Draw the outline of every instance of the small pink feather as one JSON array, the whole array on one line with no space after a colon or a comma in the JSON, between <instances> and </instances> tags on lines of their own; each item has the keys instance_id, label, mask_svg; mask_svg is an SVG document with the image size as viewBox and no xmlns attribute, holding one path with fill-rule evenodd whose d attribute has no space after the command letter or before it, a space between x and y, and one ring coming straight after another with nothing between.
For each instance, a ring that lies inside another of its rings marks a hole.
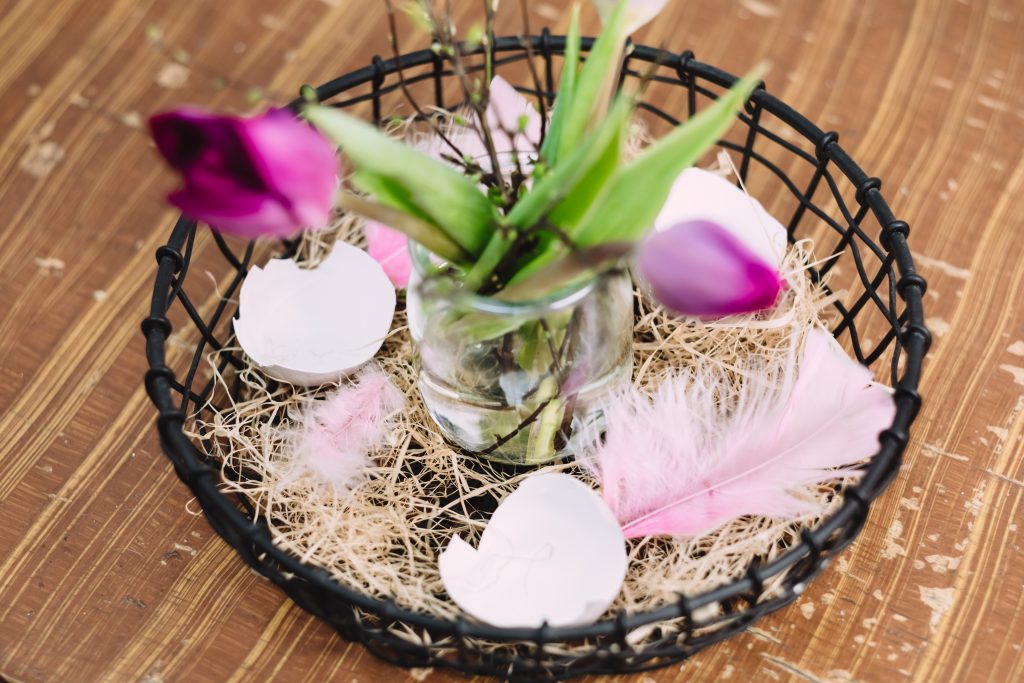
<instances>
[{"instance_id":1,"label":"small pink feather","mask_svg":"<svg viewBox=\"0 0 1024 683\"><path fill-rule=\"evenodd\" d=\"M764 381L747 380L737 392L732 389L725 374L716 368L698 370L695 378L677 376L666 379L657 390L653 403L636 391L616 398L606 410L606 437L583 454L582 462L596 473L602 485L605 499L618 518L627 538L656 535L693 536L705 533L732 519L746 515L789 518L818 511L818 505L794 496L791 491L853 472L842 468L876 453L879 433L891 423L896 409L889 389L872 382L870 370L850 359L827 333L816 329L808 334L798 369L794 353L781 371L754 370L747 375Z\"/></svg>"},{"instance_id":2,"label":"small pink feather","mask_svg":"<svg viewBox=\"0 0 1024 683\"><path fill-rule=\"evenodd\" d=\"M338 487L350 488L362 480L370 463L370 453L382 444L391 431L391 420L404 406L404 396L386 374L375 365L370 365L359 373L353 384L341 387L306 412L303 429L297 432L294 454L297 460L315 474Z\"/></svg>"}]
</instances>

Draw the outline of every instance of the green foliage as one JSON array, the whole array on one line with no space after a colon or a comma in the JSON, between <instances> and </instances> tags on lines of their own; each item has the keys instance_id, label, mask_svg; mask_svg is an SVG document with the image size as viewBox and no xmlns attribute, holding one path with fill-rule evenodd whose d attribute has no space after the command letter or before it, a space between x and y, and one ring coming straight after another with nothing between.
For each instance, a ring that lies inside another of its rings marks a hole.
<instances>
[{"instance_id":1,"label":"green foliage","mask_svg":"<svg viewBox=\"0 0 1024 683\"><path fill-rule=\"evenodd\" d=\"M631 163L623 168L589 209L586 217L572 232L575 243L583 246L594 245L610 241L635 241L641 239L654 223L663 206L678 175L691 165L725 133L733 123L740 108L760 82L762 70L758 69L739 81L713 104L649 147Z\"/></svg>"},{"instance_id":2,"label":"green foliage","mask_svg":"<svg viewBox=\"0 0 1024 683\"><path fill-rule=\"evenodd\" d=\"M374 191L379 202L401 210L407 210L435 226L471 255L477 255L485 248L499 218L496 209L471 179L447 165L424 154L397 140L391 139L374 126L331 107L307 105L303 111L306 118L331 139L339 145L361 174L358 179L364 189ZM388 190L380 192L386 184Z\"/></svg>"},{"instance_id":3,"label":"green foliage","mask_svg":"<svg viewBox=\"0 0 1024 683\"><path fill-rule=\"evenodd\" d=\"M577 3L573 8L568 32L566 38L566 44L559 90L550 118L546 137L543 143L540 156L545 163L552 165L557 163L562 131L573 105L580 58L580 9Z\"/></svg>"},{"instance_id":4,"label":"green foliage","mask_svg":"<svg viewBox=\"0 0 1024 683\"><path fill-rule=\"evenodd\" d=\"M538 296L621 258L652 227L679 173L693 163L725 133L759 81L760 71L747 76L709 107L626 163L624 153L635 103L633 94L612 95L619 81L626 34L627 0L619 0L606 18L606 25L581 68L580 9L574 5L568 31L560 87L528 185L524 183L514 193L509 178L482 191L479 178L469 175L385 135L375 127L338 110L308 102L304 116L340 146L355 168L351 183L374 200L347 195L348 208L393 226L461 269L461 287L468 292L490 291L503 298ZM461 55L438 26L422 0L405 5L432 30L435 52L449 58L458 72ZM462 78L467 100L475 103L486 90L477 77ZM458 321L475 335L501 333L469 319ZM471 46L485 43L488 30L473 26L467 36ZM469 128L479 125L456 115L454 124ZM520 134L527 129L529 118L521 115L516 125ZM593 262L594 255L602 255L600 265Z\"/></svg>"},{"instance_id":5,"label":"green foliage","mask_svg":"<svg viewBox=\"0 0 1024 683\"><path fill-rule=\"evenodd\" d=\"M586 133L599 125L606 113L620 75L620 68L626 37L626 24L627 0L621 0L607 19L605 29L596 40L579 75L572 92L571 105L558 141L558 150L556 158L561 159L583 142Z\"/></svg>"},{"instance_id":6,"label":"green foliage","mask_svg":"<svg viewBox=\"0 0 1024 683\"><path fill-rule=\"evenodd\" d=\"M582 144L578 145L565 156L563 162L554 167L536 183L529 193L524 196L508 214L507 223L521 229L532 227L565 201L574 206L585 196L593 193L595 188L581 186L587 180L600 183L609 175L620 160L627 126L632 107L628 99L623 96L619 100L611 115L605 118L599 129ZM566 212L575 210L569 207Z\"/></svg>"}]
</instances>

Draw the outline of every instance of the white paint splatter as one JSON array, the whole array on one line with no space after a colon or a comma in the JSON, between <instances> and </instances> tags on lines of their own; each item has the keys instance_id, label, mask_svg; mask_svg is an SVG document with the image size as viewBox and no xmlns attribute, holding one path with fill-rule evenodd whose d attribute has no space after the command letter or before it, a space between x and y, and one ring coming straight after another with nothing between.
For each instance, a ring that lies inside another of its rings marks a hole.
<instances>
[{"instance_id":1,"label":"white paint splatter","mask_svg":"<svg viewBox=\"0 0 1024 683\"><path fill-rule=\"evenodd\" d=\"M927 267L933 268L951 277L967 280L970 276L970 271L966 269L958 267L945 261L918 254L914 254L914 258L915 262Z\"/></svg>"},{"instance_id":2,"label":"white paint splatter","mask_svg":"<svg viewBox=\"0 0 1024 683\"><path fill-rule=\"evenodd\" d=\"M989 432L995 435L1000 445L1008 438L1008 432L1007 428L991 425L986 428L988 432Z\"/></svg>"},{"instance_id":3,"label":"white paint splatter","mask_svg":"<svg viewBox=\"0 0 1024 683\"><path fill-rule=\"evenodd\" d=\"M968 457L948 451L935 444L923 443L922 447L924 451L939 455L963 462L969 462L970 460Z\"/></svg>"},{"instance_id":4,"label":"white paint splatter","mask_svg":"<svg viewBox=\"0 0 1024 683\"><path fill-rule=\"evenodd\" d=\"M872 597L877 600L881 601L884 599L884 595L880 589L875 589L872 594Z\"/></svg>"},{"instance_id":5,"label":"white paint splatter","mask_svg":"<svg viewBox=\"0 0 1024 683\"><path fill-rule=\"evenodd\" d=\"M933 332L935 336L940 338L945 336L949 331L951 327L950 323L941 318L933 317L928 317L926 320L926 326Z\"/></svg>"},{"instance_id":6,"label":"white paint splatter","mask_svg":"<svg viewBox=\"0 0 1024 683\"><path fill-rule=\"evenodd\" d=\"M734 673L735 669L734 665L728 663L722 670L719 677L723 680L727 680L731 679Z\"/></svg>"},{"instance_id":7,"label":"white paint splatter","mask_svg":"<svg viewBox=\"0 0 1024 683\"><path fill-rule=\"evenodd\" d=\"M118 117L121 123L126 126L132 128L142 128L142 116L136 111L130 111L123 114Z\"/></svg>"},{"instance_id":8,"label":"white paint splatter","mask_svg":"<svg viewBox=\"0 0 1024 683\"><path fill-rule=\"evenodd\" d=\"M1009 111L1009 106L1007 103L985 95L979 95L976 99L977 102L983 106L998 111Z\"/></svg>"},{"instance_id":9,"label":"white paint splatter","mask_svg":"<svg viewBox=\"0 0 1024 683\"><path fill-rule=\"evenodd\" d=\"M896 542L902 537L903 527L902 522L897 518L892 523L886 533L885 542L882 552L883 559L893 559L899 556L906 556L906 548Z\"/></svg>"},{"instance_id":10,"label":"white paint splatter","mask_svg":"<svg viewBox=\"0 0 1024 683\"><path fill-rule=\"evenodd\" d=\"M180 552L184 552L194 557L198 554L198 551L194 548L186 544L174 543L173 549Z\"/></svg>"},{"instance_id":11,"label":"white paint splatter","mask_svg":"<svg viewBox=\"0 0 1024 683\"><path fill-rule=\"evenodd\" d=\"M815 608L814 602L806 601L800 604L800 610L805 619L810 619L814 616Z\"/></svg>"},{"instance_id":12,"label":"white paint splatter","mask_svg":"<svg viewBox=\"0 0 1024 683\"><path fill-rule=\"evenodd\" d=\"M953 572L960 566L961 558L936 554L927 556L926 555L925 560L930 566L933 571L939 574L944 574L948 572Z\"/></svg>"},{"instance_id":13,"label":"white paint splatter","mask_svg":"<svg viewBox=\"0 0 1024 683\"><path fill-rule=\"evenodd\" d=\"M913 497L904 497L900 499L900 506L908 510L918 510L920 506L920 499Z\"/></svg>"},{"instance_id":14,"label":"white paint splatter","mask_svg":"<svg viewBox=\"0 0 1024 683\"><path fill-rule=\"evenodd\" d=\"M534 13L543 18L549 21L557 21L562 18L562 10L548 3L533 3L531 8Z\"/></svg>"},{"instance_id":15,"label":"white paint splatter","mask_svg":"<svg viewBox=\"0 0 1024 683\"><path fill-rule=\"evenodd\" d=\"M56 142L51 140L36 140L30 142L19 163L19 168L35 178L43 178L51 172L66 158L66 154L62 147Z\"/></svg>"},{"instance_id":16,"label":"white paint splatter","mask_svg":"<svg viewBox=\"0 0 1024 683\"><path fill-rule=\"evenodd\" d=\"M998 368L1011 374L1015 384L1024 385L1024 368L1007 364L1001 364Z\"/></svg>"},{"instance_id":17,"label":"white paint splatter","mask_svg":"<svg viewBox=\"0 0 1024 683\"><path fill-rule=\"evenodd\" d=\"M278 31L284 28L285 23L281 18L264 12L258 19L260 25L269 30L274 31Z\"/></svg>"},{"instance_id":18,"label":"white paint splatter","mask_svg":"<svg viewBox=\"0 0 1024 683\"><path fill-rule=\"evenodd\" d=\"M821 597L821 603L826 606L832 604L835 598L835 594L831 592L827 592L829 593L824 593Z\"/></svg>"},{"instance_id":19,"label":"white paint splatter","mask_svg":"<svg viewBox=\"0 0 1024 683\"><path fill-rule=\"evenodd\" d=\"M190 72L189 68L184 65L175 62L171 62L164 65L157 73L155 81L161 87L172 90L184 87L187 82Z\"/></svg>"},{"instance_id":20,"label":"white paint splatter","mask_svg":"<svg viewBox=\"0 0 1024 683\"><path fill-rule=\"evenodd\" d=\"M754 15L764 18L770 18L779 15L779 9L773 5L759 0L739 0L740 4Z\"/></svg>"},{"instance_id":21,"label":"white paint splatter","mask_svg":"<svg viewBox=\"0 0 1024 683\"><path fill-rule=\"evenodd\" d=\"M63 260L55 257L35 257L34 262L43 274L48 275L62 275L66 265Z\"/></svg>"},{"instance_id":22,"label":"white paint splatter","mask_svg":"<svg viewBox=\"0 0 1024 683\"><path fill-rule=\"evenodd\" d=\"M934 633L944 614L951 608L953 603L954 591L953 587L943 588L935 588L920 586L919 587L921 601L933 611L929 622L930 630Z\"/></svg>"},{"instance_id":23,"label":"white paint splatter","mask_svg":"<svg viewBox=\"0 0 1024 683\"><path fill-rule=\"evenodd\" d=\"M105 301L109 296L107 292L103 290L94 290L92 295L94 300L98 302Z\"/></svg>"},{"instance_id":24,"label":"white paint splatter","mask_svg":"<svg viewBox=\"0 0 1024 683\"><path fill-rule=\"evenodd\" d=\"M972 516L977 517L983 506L985 489L988 481L982 481L980 485L975 489L974 494L971 499L965 502L965 508Z\"/></svg>"}]
</instances>

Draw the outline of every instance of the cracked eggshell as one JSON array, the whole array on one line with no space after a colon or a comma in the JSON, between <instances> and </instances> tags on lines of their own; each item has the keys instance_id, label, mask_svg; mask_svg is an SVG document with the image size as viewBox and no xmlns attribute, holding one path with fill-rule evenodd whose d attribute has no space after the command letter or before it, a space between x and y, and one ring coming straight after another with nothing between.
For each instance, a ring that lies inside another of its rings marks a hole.
<instances>
[{"instance_id":1,"label":"cracked eggshell","mask_svg":"<svg viewBox=\"0 0 1024 683\"><path fill-rule=\"evenodd\" d=\"M263 268L253 267L245 279L240 294L240 315L234 322L236 336L244 351L268 376L300 386L315 386L339 381L373 357L380 348L390 329L396 305L395 289L380 265L364 251L346 243L338 242L328 257L316 269L303 269L291 259L274 259Z\"/></svg>"},{"instance_id":2,"label":"cracked eggshell","mask_svg":"<svg viewBox=\"0 0 1024 683\"><path fill-rule=\"evenodd\" d=\"M545 623L553 627L583 625L596 621L609 607L621 590L627 567L625 543L620 527L610 509L598 494L576 478L562 473L546 473L527 478L496 510L483 533L477 550L456 535L439 558L441 578L450 597L466 612L481 621L498 627L538 627Z\"/></svg>"},{"instance_id":3,"label":"cracked eggshell","mask_svg":"<svg viewBox=\"0 0 1024 683\"><path fill-rule=\"evenodd\" d=\"M763 208L760 202L720 175L694 167L685 170L676 180L661 213L655 223L655 230L664 230L685 221L696 220L708 220L720 225L745 244L751 251L777 270L781 267L787 251L787 234L785 228Z\"/></svg>"}]
</instances>

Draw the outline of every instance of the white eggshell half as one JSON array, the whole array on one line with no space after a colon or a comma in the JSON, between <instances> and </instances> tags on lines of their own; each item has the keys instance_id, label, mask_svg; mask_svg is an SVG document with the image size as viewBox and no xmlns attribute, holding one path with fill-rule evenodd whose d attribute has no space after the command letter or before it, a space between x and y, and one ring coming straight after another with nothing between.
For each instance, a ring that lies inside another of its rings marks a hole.
<instances>
[{"instance_id":1,"label":"white eggshell half","mask_svg":"<svg viewBox=\"0 0 1024 683\"><path fill-rule=\"evenodd\" d=\"M785 228L765 210L761 203L728 180L714 173L694 167L685 170L674 183L667 201L655 223L655 230L663 230L685 221L696 220L708 220L716 223L727 230L767 263L779 270L787 250L787 234Z\"/></svg>"},{"instance_id":2,"label":"white eggshell half","mask_svg":"<svg viewBox=\"0 0 1024 683\"><path fill-rule=\"evenodd\" d=\"M373 357L380 348L391 327L396 304L395 289L380 265L363 250L345 243L338 243L328 257L315 269L302 269L291 259L274 259L263 268L253 267L243 283L240 294L240 315L233 323L241 347L261 369L273 378L302 386L316 386L339 381Z\"/></svg>"},{"instance_id":3,"label":"white eggshell half","mask_svg":"<svg viewBox=\"0 0 1024 683\"><path fill-rule=\"evenodd\" d=\"M482 536L477 550L456 535L439 558L440 573L447 592L464 611L483 622L500 627L574 626L592 623L604 613L618 595L627 570L625 543L619 524L600 496L576 478L559 472L530 476L498 506Z\"/></svg>"}]
</instances>

